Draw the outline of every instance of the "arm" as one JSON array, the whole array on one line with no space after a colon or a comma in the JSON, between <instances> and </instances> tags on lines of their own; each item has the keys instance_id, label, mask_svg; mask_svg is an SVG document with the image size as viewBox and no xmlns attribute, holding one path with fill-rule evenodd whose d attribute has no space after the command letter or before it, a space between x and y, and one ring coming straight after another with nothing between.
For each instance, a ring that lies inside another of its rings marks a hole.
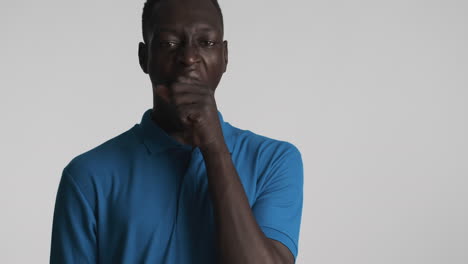
<instances>
[{"instance_id":1,"label":"arm","mask_svg":"<svg viewBox=\"0 0 468 264\"><path fill-rule=\"evenodd\" d=\"M236 170L232 162L230 154L226 146L223 141L218 144L214 144L207 148L202 149L202 153L204 158L208 176L209 188L213 203L215 220L217 231L217 239L219 247L219 253L220 263L267 263L271 264L278 263L294 263L294 258L288 248L278 241L267 238L259 227L253 214Z\"/></svg>"},{"instance_id":2,"label":"arm","mask_svg":"<svg viewBox=\"0 0 468 264\"><path fill-rule=\"evenodd\" d=\"M278 263L285 264L294 263L294 257L291 251L297 252L297 241L289 236L281 233L285 226L291 225L281 220L291 216L289 205L280 212L275 208L277 200L282 198L285 189L284 180L278 181L274 180L273 190L267 188L256 209L251 209L249 203L225 142L217 112L214 96L214 90L188 79L179 76L179 79L169 87L162 85L157 85L156 92L164 101L173 104L179 120L186 130L187 137L185 140L200 148L206 165L209 189L213 204L219 250L220 263L237 263L274 264ZM297 213L297 204L302 205L302 189L288 201L287 204L294 204L294 220L300 219L300 214ZM284 174L273 172L271 175L287 178L292 174L296 177L292 180L302 179L302 171L295 170ZM295 239L298 232L298 223L295 220L293 224L297 232L292 232ZM289 164L284 162L278 171L282 172ZM257 223L256 218L262 218L263 227ZM264 220L272 217L278 219L270 222ZM295 185L293 189L287 188L286 192L296 191ZM274 190L279 181L281 190ZM278 213L286 215L279 217ZM302 182L297 181L301 186Z\"/></svg>"},{"instance_id":3,"label":"arm","mask_svg":"<svg viewBox=\"0 0 468 264\"><path fill-rule=\"evenodd\" d=\"M97 263L96 252L96 235L95 233L96 223L93 211L86 198L81 191L78 185L71 175L64 169L57 193L53 221L50 260L50 264L59 264L65 263L70 264L77 263Z\"/></svg>"}]
</instances>

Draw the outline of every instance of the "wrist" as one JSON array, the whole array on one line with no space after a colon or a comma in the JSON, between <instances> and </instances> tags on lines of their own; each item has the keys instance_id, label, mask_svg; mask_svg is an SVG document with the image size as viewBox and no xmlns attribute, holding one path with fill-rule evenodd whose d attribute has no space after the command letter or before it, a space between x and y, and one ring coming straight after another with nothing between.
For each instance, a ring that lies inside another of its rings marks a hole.
<instances>
[{"instance_id":1,"label":"wrist","mask_svg":"<svg viewBox=\"0 0 468 264\"><path fill-rule=\"evenodd\" d=\"M201 149L200 150L204 156L213 155L230 154L229 150L223 138L220 140L215 140L209 143L199 147Z\"/></svg>"}]
</instances>

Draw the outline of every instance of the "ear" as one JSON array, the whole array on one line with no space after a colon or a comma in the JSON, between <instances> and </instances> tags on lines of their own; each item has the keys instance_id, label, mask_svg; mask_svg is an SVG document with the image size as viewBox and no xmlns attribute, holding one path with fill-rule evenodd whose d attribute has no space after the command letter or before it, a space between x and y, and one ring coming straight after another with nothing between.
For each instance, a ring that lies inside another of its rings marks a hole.
<instances>
[{"instance_id":1,"label":"ear","mask_svg":"<svg viewBox=\"0 0 468 264\"><path fill-rule=\"evenodd\" d=\"M148 61L147 56L148 56L146 44L142 42L139 43L138 54L140 67L141 67L144 73L148 74L148 68L147 63Z\"/></svg>"},{"instance_id":2,"label":"ear","mask_svg":"<svg viewBox=\"0 0 468 264\"><path fill-rule=\"evenodd\" d=\"M228 43L226 39L223 43L223 49L224 63L224 67L223 72L226 72L228 61Z\"/></svg>"}]
</instances>

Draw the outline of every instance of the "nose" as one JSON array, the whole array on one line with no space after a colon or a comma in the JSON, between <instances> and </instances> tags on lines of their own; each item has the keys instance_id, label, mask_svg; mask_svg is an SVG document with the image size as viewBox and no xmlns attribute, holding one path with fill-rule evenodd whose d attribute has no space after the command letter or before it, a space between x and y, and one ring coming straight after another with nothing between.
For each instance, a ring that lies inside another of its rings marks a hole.
<instances>
[{"instance_id":1,"label":"nose","mask_svg":"<svg viewBox=\"0 0 468 264\"><path fill-rule=\"evenodd\" d=\"M190 66L200 61L200 56L199 52L198 47L195 46L189 43L185 43L187 44L181 49L179 57L179 61L183 64L187 66Z\"/></svg>"}]
</instances>

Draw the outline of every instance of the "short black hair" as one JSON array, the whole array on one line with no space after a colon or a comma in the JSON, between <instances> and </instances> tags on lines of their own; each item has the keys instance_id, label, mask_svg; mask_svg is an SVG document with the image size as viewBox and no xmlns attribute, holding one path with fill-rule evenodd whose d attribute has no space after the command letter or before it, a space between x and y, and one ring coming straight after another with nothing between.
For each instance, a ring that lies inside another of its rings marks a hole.
<instances>
[{"instance_id":1,"label":"short black hair","mask_svg":"<svg viewBox=\"0 0 468 264\"><path fill-rule=\"evenodd\" d=\"M143 39L145 43L148 43L147 34L150 29L151 25L150 25L153 12L152 13L154 6L158 3L162 1L160 0L146 0L146 1L143 8L142 21L142 31ZM215 7L219 12L221 19L221 25L224 29L223 15L221 9L217 0L210 0L214 5Z\"/></svg>"}]
</instances>

